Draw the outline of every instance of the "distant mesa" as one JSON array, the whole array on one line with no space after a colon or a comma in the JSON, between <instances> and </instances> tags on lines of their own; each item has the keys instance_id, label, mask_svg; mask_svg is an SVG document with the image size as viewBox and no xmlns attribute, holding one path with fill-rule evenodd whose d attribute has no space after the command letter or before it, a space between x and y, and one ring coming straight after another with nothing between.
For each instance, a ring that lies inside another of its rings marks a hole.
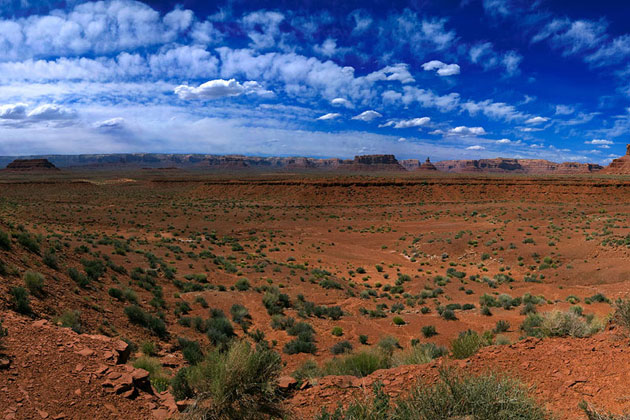
<instances>
[{"instance_id":1,"label":"distant mesa","mask_svg":"<svg viewBox=\"0 0 630 420\"><path fill-rule=\"evenodd\" d=\"M467 160L449 160L437 162L435 165L438 170L446 172L459 173L500 173L535 174L578 174L598 172L604 168L600 165L587 163L569 162L557 163L541 159L521 159L495 158L493 159Z\"/></svg>"},{"instance_id":2,"label":"distant mesa","mask_svg":"<svg viewBox=\"0 0 630 420\"><path fill-rule=\"evenodd\" d=\"M397 160L394 155L385 154L383 155L365 155L355 156L352 167L351 169L356 170L381 171L407 171Z\"/></svg>"},{"instance_id":3,"label":"distant mesa","mask_svg":"<svg viewBox=\"0 0 630 420\"><path fill-rule=\"evenodd\" d=\"M426 161L417 169L420 171L436 171L438 170L436 166L431 162L429 157L427 157Z\"/></svg>"},{"instance_id":4,"label":"distant mesa","mask_svg":"<svg viewBox=\"0 0 630 420\"><path fill-rule=\"evenodd\" d=\"M7 165L6 170L11 171L27 172L30 171L60 171L57 167L47 159L17 159Z\"/></svg>"},{"instance_id":5,"label":"distant mesa","mask_svg":"<svg viewBox=\"0 0 630 420\"><path fill-rule=\"evenodd\" d=\"M614 174L630 174L630 144L628 144L626 148L626 155L619 158L614 159L601 173Z\"/></svg>"}]
</instances>

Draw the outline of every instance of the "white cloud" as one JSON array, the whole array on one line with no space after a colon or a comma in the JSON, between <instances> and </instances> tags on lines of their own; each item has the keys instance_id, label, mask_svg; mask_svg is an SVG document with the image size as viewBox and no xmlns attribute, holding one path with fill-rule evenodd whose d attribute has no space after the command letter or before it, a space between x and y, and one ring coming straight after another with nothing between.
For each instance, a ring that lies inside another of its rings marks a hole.
<instances>
[{"instance_id":1,"label":"white cloud","mask_svg":"<svg viewBox=\"0 0 630 420\"><path fill-rule=\"evenodd\" d=\"M585 141L585 144L600 145L610 145L614 144L614 142L606 139L594 139L590 141Z\"/></svg>"},{"instance_id":2,"label":"white cloud","mask_svg":"<svg viewBox=\"0 0 630 420\"><path fill-rule=\"evenodd\" d=\"M0 105L0 119L17 120L24 119L26 116L26 110L29 105L22 103L18 103L14 104Z\"/></svg>"},{"instance_id":3,"label":"white cloud","mask_svg":"<svg viewBox=\"0 0 630 420\"><path fill-rule=\"evenodd\" d=\"M181 99L185 100L200 99L215 99L225 97L230 97L239 96L243 94L253 94L267 96L273 93L264 89L256 81L247 81L242 84L234 79L227 80L221 79L217 79L206 82L198 87L193 87L186 85L182 85L178 86L174 89L174 93Z\"/></svg>"},{"instance_id":4,"label":"white cloud","mask_svg":"<svg viewBox=\"0 0 630 420\"><path fill-rule=\"evenodd\" d=\"M280 30L280 24L284 19L284 15L278 12L266 11L258 11L247 14L243 17L242 22L243 27L251 41L251 47L255 49L268 49L277 46L281 46L282 42L282 34Z\"/></svg>"},{"instance_id":5,"label":"white cloud","mask_svg":"<svg viewBox=\"0 0 630 420\"><path fill-rule=\"evenodd\" d=\"M513 76L520 73L519 67L522 57L518 52L512 50L502 53L495 51L494 46L491 42L482 42L472 45L469 49L469 58L472 63L478 64L486 70L493 69L499 67L503 67L505 71L505 76Z\"/></svg>"},{"instance_id":6,"label":"white cloud","mask_svg":"<svg viewBox=\"0 0 630 420\"><path fill-rule=\"evenodd\" d=\"M125 119L121 117L116 117L114 118L94 123L94 127L98 129L109 130L117 130L121 129L125 127Z\"/></svg>"},{"instance_id":7,"label":"white cloud","mask_svg":"<svg viewBox=\"0 0 630 420\"><path fill-rule=\"evenodd\" d=\"M502 119L508 121L525 118L525 115L519 111L512 105L501 102L494 102L490 100L485 100L479 102L471 101L461 104L461 108L466 111L472 116L476 116L480 112L486 116L493 119Z\"/></svg>"},{"instance_id":8,"label":"white cloud","mask_svg":"<svg viewBox=\"0 0 630 420\"><path fill-rule=\"evenodd\" d=\"M478 145L474 145L466 148L466 150L483 150L486 149L482 146Z\"/></svg>"},{"instance_id":9,"label":"white cloud","mask_svg":"<svg viewBox=\"0 0 630 420\"><path fill-rule=\"evenodd\" d=\"M483 127L475 127L459 126L448 130L447 134L451 135L470 136L475 136L487 134Z\"/></svg>"},{"instance_id":10,"label":"white cloud","mask_svg":"<svg viewBox=\"0 0 630 420\"><path fill-rule=\"evenodd\" d=\"M382 117L383 116L379 113L373 110L367 110L356 116L352 117L353 120L359 120L367 122L369 122L375 119Z\"/></svg>"},{"instance_id":11,"label":"white cloud","mask_svg":"<svg viewBox=\"0 0 630 420\"><path fill-rule=\"evenodd\" d=\"M525 123L526 124L534 125L543 123L548 121L550 119L548 118L539 116L535 116L526 120Z\"/></svg>"},{"instance_id":12,"label":"white cloud","mask_svg":"<svg viewBox=\"0 0 630 420\"><path fill-rule=\"evenodd\" d=\"M45 104L39 106L27 113L27 118L38 121L44 121L63 120L72 119L76 117L76 112L66 107L54 104Z\"/></svg>"},{"instance_id":13,"label":"white cloud","mask_svg":"<svg viewBox=\"0 0 630 420\"><path fill-rule=\"evenodd\" d=\"M339 113L327 113L317 118L317 120L330 120L335 119L341 117L341 114Z\"/></svg>"},{"instance_id":14,"label":"white cloud","mask_svg":"<svg viewBox=\"0 0 630 420\"><path fill-rule=\"evenodd\" d=\"M460 66L457 64L447 64L442 62L438 60L433 60L423 64L422 67L425 71L430 71L437 70L437 74L440 76L450 76L460 74Z\"/></svg>"},{"instance_id":15,"label":"white cloud","mask_svg":"<svg viewBox=\"0 0 630 420\"><path fill-rule=\"evenodd\" d=\"M354 108L354 105L348 100L344 98L335 98L330 101L330 103L334 106L342 106L350 109Z\"/></svg>"},{"instance_id":16,"label":"white cloud","mask_svg":"<svg viewBox=\"0 0 630 420\"><path fill-rule=\"evenodd\" d=\"M505 138L503 139L497 140L496 143L499 144L510 144L513 142L509 139Z\"/></svg>"},{"instance_id":17,"label":"white cloud","mask_svg":"<svg viewBox=\"0 0 630 420\"><path fill-rule=\"evenodd\" d=\"M555 110L555 114L558 115L570 115L574 113L575 111L576 110L572 107L567 105L556 105Z\"/></svg>"},{"instance_id":18,"label":"white cloud","mask_svg":"<svg viewBox=\"0 0 630 420\"><path fill-rule=\"evenodd\" d=\"M407 120L391 120L383 124L379 125L379 127L383 127L404 128L408 128L424 126L430 122L430 117L421 117L419 118L415 118Z\"/></svg>"}]
</instances>

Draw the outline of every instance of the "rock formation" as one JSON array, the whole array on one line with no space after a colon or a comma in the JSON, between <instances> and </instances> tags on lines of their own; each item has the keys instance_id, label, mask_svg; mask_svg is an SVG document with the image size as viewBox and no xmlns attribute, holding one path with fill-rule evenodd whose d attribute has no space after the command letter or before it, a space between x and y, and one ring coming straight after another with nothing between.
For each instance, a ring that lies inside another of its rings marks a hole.
<instances>
[{"instance_id":1,"label":"rock formation","mask_svg":"<svg viewBox=\"0 0 630 420\"><path fill-rule=\"evenodd\" d=\"M394 155L361 155L359 156L355 156L353 163L348 169L356 171L405 171L404 167L400 165Z\"/></svg>"},{"instance_id":2,"label":"rock formation","mask_svg":"<svg viewBox=\"0 0 630 420\"><path fill-rule=\"evenodd\" d=\"M626 155L619 158L614 159L607 167L603 169L602 173L613 174L630 174L630 144L628 144L626 150Z\"/></svg>"},{"instance_id":3,"label":"rock formation","mask_svg":"<svg viewBox=\"0 0 630 420\"><path fill-rule=\"evenodd\" d=\"M46 159L17 159L7 165L6 169L12 171L49 171L51 170L56 171L60 170L56 166Z\"/></svg>"},{"instance_id":4,"label":"rock formation","mask_svg":"<svg viewBox=\"0 0 630 420\"><path fill-rule=\"evenodd\" d=\"M431 162L429 157L428 156L426 160L418 169L418 170L423 171L436 171L438 170L435 165Z\"/></svg>"},{"instance_id":5,"label":"rock formation","mask_svg":"<svg viewBox=\"0 0 630 420\"><path fill-rule=\"evenodd\" d=\"M438 170L446 172L463 173L511 173L534 174L575 174L596 172L602 169L601 165L586 163L571 162L557 163L539 159L518 159L496 158L494 159L466 160L450 160L437 162L435 165Z\"/></svg>"}]
</instances>

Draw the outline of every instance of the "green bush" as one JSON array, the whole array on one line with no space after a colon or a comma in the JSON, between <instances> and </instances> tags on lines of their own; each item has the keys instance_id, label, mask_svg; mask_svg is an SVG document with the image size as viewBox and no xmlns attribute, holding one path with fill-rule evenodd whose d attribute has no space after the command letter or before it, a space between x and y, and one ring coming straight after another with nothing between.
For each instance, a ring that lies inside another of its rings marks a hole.
<instances>
[{"instance_id":1,"label":"green bush","mask_svg":"<svg viewBox=\"0 0 630 420\"><path fill-rule=\"evenodd\" d=\"M584 412L588 420L630 420L630 414L617 415L610 413L604 413L596 409L596 408L584 401L582 401L579 406Z\"/></svg>"},{"instance_id":2,"label":"green bush","mask_svg":"<svg viewBox=\"0 0 630 420\"><path fill-rule=\"evenodd\" d=\"M185 360L192 365L195 365L203 360L203 353L200 346L198 342L191 340L189 340L183 337L179 337L178 340L183 355Z\"/></svg>"},{"instance_id":3,"label":"green bush","mask_svg":"<svg viewBox=\"0 0 630 420\"><path fill-rule=\"evenodd\" d=\"M393 319L393 323L398 326L405 325L406 323L403 319L402 317L396 316Z\"/></svg>"},{"instance_id":4,"label":"green bush","mask_svg":"<svg viewBox=\"0 0 630 420\"><path fill-rule=\"evenodd\" d=\"M387 368L391 366L389 357L380 351L370 350L368 351L363 351L345 356L333 358L325 363L323 369L324 375L348 375L360 377L366 376L379 369Z\"/></svg>"},{"instance_id":5,"label":"green bush","mask_svg":"<svg viewBox=\"0 0 630 420\"><path fill-rule=\"evenodd\" d=\"M454 358L458 359L462 359L467 358L471 356L477 352L482 345L482 340L476 332L471 330L467 330L459 334L458 338L457 338L451 342L451 351Z\"/></svg>"},{"instance_id":6,"label":"green bush","mask_svg":"<svg viewBox=\"0 0 630 420\"><path fill-rule=\"evenodd\" d=\"M337 326L336 326L332 328L331 334L334 336L339 337L343 335L343 330L341 327Z\"/></svg>"},{"instance_id":7,"label":"green bush","mask_svg":"<svg viewBox=\"0 0 630 420\"><path fill-rule=\"evenodd\" d=\"M334 355L349 353L351 352L353 348L352 344L348 341L344 340L335 344L331 347L331 353Z\"/></svg>"},{"instance_id":8,"label":"green bush","mask_svg":"<svg viewBox=\"0 0 630 420\"><path fill-rule=\"evenodd\" d=\"M224 348L228 345L230 341L235 335L233 327L229 320L223 316L216 316L207 321L207 334L210 340L214 346L219 346Z\"/></svg>"},{"instance_id":9,"label":"green bush","mask_svg":"<svg viewBox=\"0 0 630 420\"><path fill-rule=\"evenodd\" d=\"M108 290L108 294L113 298L120 301L124 301L124 295L122 290L117 288L111 288Z\"/></svg>"},{"instance_id":10,"label":"green bush","mask_svg":"<svg viewBox=\"0 0 630 420\"><path fill-rule=\"evenodd\" d=\"M240 291L245 291L249 290L250 286L250 282L245 278L241 278L237 280L235 284L236 289Z\"/></svg>"},{"instance_id":11,"label":"green bush","mask_svg":"<svg viewBox=\"0 0 630 420\"><path fill-rule=\"evenodd\" d=\"M314 360L310 359L302 363L296 370L292 372L291 376L297 380L301 382L305 380L313 380L313 379L321 376L322 372L317 364Z\"/></svg>"},{"instance_id":12,"label":"green bush","mask_svg":"<svg viewBox=\"0 0 630 420\"><path fill-rule=\"evenodd\" d=\"M149 372L149 379L151 383L158 392L162 392L166 390L170 382L167 375L165 373L159 360L155 358L146 356L141 356L133 362L133 366L139 369L143 369Z\"/></svg>"},{"instance_id":13,"label":"green bush","mask_svg":"<svg viewBox=\"0 0 630 420\"><path fill-rule=\"evenodd\" d=\"M0 230L0 249L2 249L8 251L11 249L11 239L9 235L4 231Z\"/></svg>"},{"instance_id":14,"label":"green bush","mask_svg":"<svg viewBox=\"0 0 630 420\"><path fill-rule=\"evenodd\" d=\"M51 268L52 269L56 270L59 268L58 259L56 255L55 251L53 248L49 248L44 254L43 259L44 264Z\"/></svg>"},{"instance_id":15,"label":"green bush","mask_svg":"<svg viewBox=\"0 0 630 420\"><path fill-rule=\"evenodd\" d=\"M41 298L44 294L44 276L40 273L31 271L27 271L24 276L24 282L26 286L30 293Z\"/></svg>"},{"instance_id":16,"label":"green bush","mask_svg":"<svg viewBox=\"0 0 630 420\"><path fill-rule=\"evenodd\" d=\"M392 357L392 367L396 366L422 364L427 363L436 358L446 355L449 351L442 346L438 346L432 343L424 343L411 346L410 348L400 351L394 353Z\"/></svg>"},{"instance_id":17,"label":"green bush","mask_svg":"<svg viewBox=\"0 0 630 420\"><path fill-rule=\"evenodd\" d=\"M36 254L40 254L40 246L38 238L31 234L27 232L22 232L18 234L17 239L19 244L29 251Z\"/></svg>"},{"instance_id":18,"label":"green bush","mask_svg":"<svg viewBox=\"0 0 630 420\"><path fill-rule=\"evenodd\" d=\"M433 336L437 335L436 327L432 325L422 326L422 333L425 338L429 338Z\"/></svg>"},{"instance_id":19,"label":"green bush","mask_svg":"<svg viewBox=\"0 0 630 420\"><path fill-rule=\"evenodd\" d=\"M12 287L9 292L13 299L13 302L12 302L14 310L21 314L28 315L32 315L32 310L30 305L29 296L28 290L22 287Z\"/></svg>"},{"instance_id":20,"label":"green bush","mask_svg":"<svg viewBox=\"0 0 630 420\"><path fill-rule=\"evenodd\" d=\"M499 334L505 332L507 332L510 328L510 324L508 321L504 320L498 320L493 331L495 334Z\"/></svg>"},{"instance_id":21,"label":"green bush","mask_svg":"<svg viewBox=\"0 0 630 420\"><path fill-rule=\"evenodd\" d=\"M555 336L564 337L569 336L579 338L587 337L602 329L602 323L592 318L585 318L572 311L563 312L559 311L553 311L540 314L532 314L528 315L521 326L521 330L527 335L541 338Z\"/></svg>"},{"instance_id":22,"label":"green bush","mask_svg":"<svg viewBox=\"0 0 630 420\"><path fill-rule=\"evenodd\" d=\"M360 344L366 345L368 342L368 337L369 336L361 334L363 335L359 335L359 340Z\"/></svg>"},{"instance_id":23,"label":"green bush","mask_svg":"<svg viewBox=\"0 0 630 420\"><path fill-rule=\"evenodd\" d=\"M199 397L197 403L184 415L184 419L236 419L251 420L269 417L280 417L284 415L277 383L282 367L280 355L264 347L253 348L245 342L236 341L224 352L215 350L207 354L202 362L185 370L180 376L175 393L178 398L189 392Z\"/></svg>"},{"instance_id":24,"label":"green bush","mask_svg":"<svg viewBox=\"0 0 630 420\"><path fill-rule=\"evenodd\" d=\"M72 267L68 270L68 274L70 278L82 288L86 288L90 283L90 282L86 275L82 273L79 272L76 268Z\"/></svg>"},{"instance_id":25,"label":"green bush","mask_svg":"<svg viewBox=\"0 0 630 420\"><path fill-rule=\"evenodd\" d=\"M384 392L380 383L375 384L373 395L362 400L357 400L345 409L340 406L330 414L325 407L315 420L356 420L360 419L379 420L435 420L439 419L504 420L549 420L553 417L528 394L528 388L516 379L491 373L477 376L458 374L448 370L441 370L440 379L436 384L418 384L408 393L393 400Z\"/></svg>"},{"instance_id":26,"label":"green bush","mask_svg":"<svg viewBox=\"0 0 630 420\"><path fill-rule=\"evenodd\" d=\"M135 324L142 326L148 329L160 338L165 338L168 334L164 321L145 312L137 305L126 306L124 311L130 321Z\"/></svg>"},{"instance_id":27,"label":"green bush","mask_svg":"<svg viewBox=\"0 0 630 420\"><path fill-rule=\"evenodd\" d=\"M57 323L61 324L62 327L69 328L78 333L82 333L82 326L80 316L80 312L75 310L65 310L56 320Z\"/></svg>"},{"instance_id":28,"label":"green bush","mask_svg":"<svg viewBox=\"0 0 630 420\"><path fill-rule=\"evenodd\" d=\"M614 322L626 330L626 334L630 333L630 300L617 299L614 306L615 310L612 318Z\"/></svg>"}]
</instances>

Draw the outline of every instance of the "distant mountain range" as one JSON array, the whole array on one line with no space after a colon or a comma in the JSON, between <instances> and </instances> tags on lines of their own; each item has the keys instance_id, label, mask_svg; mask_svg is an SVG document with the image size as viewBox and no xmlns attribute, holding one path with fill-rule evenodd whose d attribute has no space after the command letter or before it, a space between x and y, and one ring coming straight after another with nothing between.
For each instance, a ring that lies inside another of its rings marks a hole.
<instances>
[{"instance_id":1,"label":"distant mountain range","mask_svg":"<svg viewBox=\"0 0 630 420\"><path fill-rule=\"evenodd\" d=\"M33 156L0 156L0 168L4 168L16 159L23 160L20 164L24 170L24 160L39 160L46 159L60 169L87 169L102 170L155 168L170 169L174 168L223 171L244 170L275 171L325 170L330 171L393 171L402 172L409 171L426 170L456 173L512 173L535 174L573 174L597 172L603 169L601 165L575 162L556 163L538 159L513 159L503 158L472 160L449 160L432 163L428 160L422 165L419 160L413 159L398 161L394 155L367 155L357 156L351 160L333 158L323 159L300 157L256 157L237 155L183 154L132 153L128 154L41 155Z\"/></svg>"}]
</instances>

